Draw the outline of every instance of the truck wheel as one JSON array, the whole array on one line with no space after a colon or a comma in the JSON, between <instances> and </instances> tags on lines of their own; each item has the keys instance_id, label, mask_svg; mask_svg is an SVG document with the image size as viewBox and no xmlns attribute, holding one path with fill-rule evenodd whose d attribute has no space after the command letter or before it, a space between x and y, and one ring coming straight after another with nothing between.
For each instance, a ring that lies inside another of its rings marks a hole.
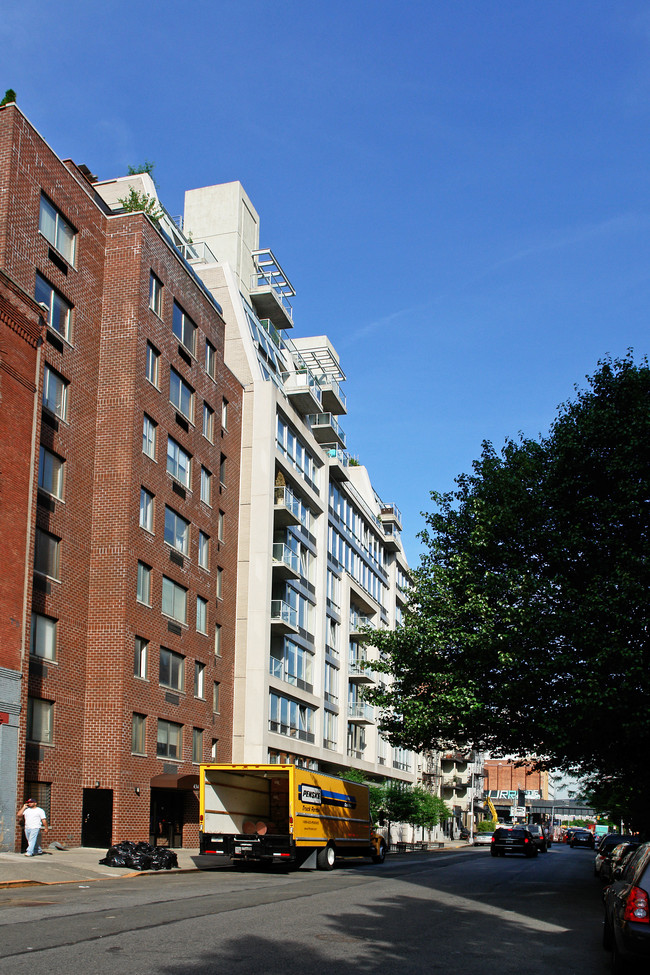
<instances>
[{"instance_id":1,"label":"truck wheel","mask_svg":"<svg viewBox=\"0 0 650 975\"><path fill-rule=\"evenodd\" d=\"M317 867L321 870L331 870L334 866L336 854L333 846L328 845L317 852Z\"/></svg>"},{"instance_id":2,"label":"truck wheel","mask_svg":"<svg viewBox=\"0 0 650 975\"><path fill-rule=\"evenodd\" d=\"M376 864L380 864L384 862L386 854L386 846L382 841L379 846L378 852L372 855L372 862Z\"/></svg>"}]
</instances>

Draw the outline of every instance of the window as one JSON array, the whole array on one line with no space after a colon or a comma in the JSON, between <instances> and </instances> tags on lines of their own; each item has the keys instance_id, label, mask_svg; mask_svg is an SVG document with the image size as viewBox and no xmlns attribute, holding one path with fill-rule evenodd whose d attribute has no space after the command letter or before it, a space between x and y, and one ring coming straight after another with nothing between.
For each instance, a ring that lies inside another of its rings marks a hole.
<instances>
[{"instance_id":1,"label":"window","mask_svg":"<svg viewBox=\"0 0 650 975\"><path fill-rule=\"evenodd\" d=\"M162 647L160 649L159 674L159 683L176 691L184 691L184 657L166 648Z\"/></svg>"},{"instance_id":2,"label":"window","mask_svg":"<svg viewBox=\"0 0 650 975\"><path fill-rule=\"evenodd\" d=\"M189 316L188 316L177 302L174 302L172 327L173 333L186 348L193 354L195 353L195 344L196 326Z\"/></svg>"},{"instance_id":3,"label":"window","mask_svg":"<svg viewBox=\"0 0 650 975\"><path fill-rule=\"evenodd\" d=\"M227 431L228 423L228 409L229 405L227 400L223 398L222 403L222 409L221 424L223 429Z\"/></svg>"},{"instance_id":4,"label":"window","mask_svg":"<svg viewBox=\"0 0 650 975\"><path fill-rule=\"evenodd\" d=\"M140 527L153 534L154 518L154 496L142 486L140 500L140 510L139 521Z\"/></svg>"},{"instance_id":5,"label":"window","mask_svg":"<svg viewBox=\"0 0 650 975\"><path fill-rule=\"evenodd\" d=\"M225 516L224 512L220 510L218 517L218 538L219 542L223 542L224 540L225 520Z\"/></svg>"},{"instance_id":6,"label":"window","mask_svg":"<svg viewBox=\"0 0 650 975\"><path fill-rule=\"evenodd\" d=\"M337 669L330 664L326 662L325 667L325 700L331 703L338 704L338 681L339 673Z\"/></svg>"},{"instance_id":7,"label":"window","mask_svg":"<svg viewBox=\"0 0 650 975\"><path fill-rule=\"evenodd\" d=\"M59 499L63 499L63 484L64 460L42 446L41 445L39 455L38 488Z\"/></svg>"},{"instance_id":8,"label":"window","mask_svg":"<svg viewBox=\"0 0 650 975\"><path fill-rule=\"evenodd\" d=\"M216 595L218 599L223 599L223 569L220 567L217 568L216 585Z\"/></svg>"},{"instance_id":9,"label":"window","mask_svg":"<svg viewBox=\"0 0 650 975\"><path fill-rule=\"evenodd\" d=\"M204 699L205 695L205 672L206 668L204 664L199 661L195 661L194 668L194 696L200 699Z\"/></svg>"},{"instance_id":10,"label":"window","mask_svg":"<svg viewBox=\"0 0 650 975\"><path fill-rule=\"evenodd\" d=\"M306 705L271 692L269 706L269 731L297 738L301 740L313 743L314 739L313 727L314 723L314 710Z\"/></svg>"},{"instance_id":11,"label":"window","mask_svg":"<svg viewBox=\"0 0 650 975\"><path fill-rule=\"evenodd\" d=\"M67 416L67 397L68 383L46 363L44 369L43 394L43 404L48 410L61 419L65 420Z\"/></svg>"},{"instance_id":12,"label":"window","mask_svg":"<svg viewBox=\"0 0 650 975\"><path fill-rule=\"evenodd\" d=\"M214 380L216 377L216 350L212 344L206 339L205 352L205 366L207 374Z\"/></svg>"},{"instance_id":13,"label":"window","mask_svg":"<svg viewBox=\"0 0 650 975\"><path fill-rule=\"evenodd\" d=\"M162 317L162 308L163 286L161 282L153 272L150 272L150 293L149 306L151 309L158 317Z\"/></svg>"},{"instance_id":14,"label":"window","mask_svg":"<svg viewBox=\"0 0 650 975\"><path fill-rule=\"evenodd\" d=\"M160 354L151 343L147 342L146 359L146 370L145 374L148 381L153 384L156 388L159 388L159 370Z\"/></svg>"},{"instance_id":15,"label":"window","mask_svg":"<svg viewBox=\"0 0 650 975\"><path fill-rule=\"evenodd\" d=\"M137 601L150 607L151 603L151 568L142 562L138 562L137 573Z\"/></svg>"},{"instance_id":16,"label":"window","mask_svg":"<svg viewBox=\"0 0 650 975\"><path fill-rule=\"evenodd\" d=\"M222 453L220 456L220 471L219 475L220 485L225 488L226 480L226 458Z\"/></svg>"},{"instance_id":17,"label":"window","mask_svg":"<svg viewBox=\"0 0 650 975\"><path fill-rule=\"evenodd\" d=\"M165 513L164 542L184 555L187 556L189 552L190 523L166 505Z\"/></svg>"},{"instance_id":18,"label":"window","mask_svg":"<svg viewBox=\"0 0 650 975\"><path fill-rule=\"evenodd\" d=\"M211 505L211 499L212 489L211 484L212 474L205 467L201 467L201 472L200 493L201 501L208 505Z\"/></svg>"},{"instance_id":19,"label":"window","mask_svg":"<svg viewBox=\"0 0 650 975\"><path fill-rule=\"evenodd\" d=\"M36 572L58 580L60 571L60 539L53 535L37 527L35 539L35 547L34 568Z\"/></svg>"},{"instance_id":20,"label":"window","mask_svg":"<svg viewBox=\"0 0 650 975\"><path fill-rule=\"evenodd\" d=\"M201 568L209 571L210 547L210 539L208 535L202 531L199 531L198 548L198 563Z\"/></svg>"},{"instance_id":21,"label":"window","mask_svg":"<svg viewBox=\"0 0 650 975\"><path fill-rule=\"evenodd\" d=\"M143 638L136 636L134 642L134 676L142 679L146 679L147 673L148 642Z\"/></svg>"},{"instance_id":22,"label":"window","mask_svg":"<svg viewBox=\"0 0 650 975\"><path fill-rule=\"evenodd\" d=\"M191 455L184 450L177 442L168 436L167 451L167 472L184 486L189 489L191 484Z\"/></svg>"},{"instance_id":23,"label":"window","mask_svg":"<svg viewBox=\"0 0 650 975\"><path fill-rule=\"evenodd\" d=\"M212 709L214 713L219 713L220 709L220 683L216 680L213 684L213 704Z\"/></svg>"},{"instance_id":24,"label":"window","mask_svg":"<svg viewBox=\"0 0 650 975\"><path fill-rule=\"evenodd\" d=\"M193 421L194 390L182 378L178 372L170 367L170 400L177 410L191 422Z\"/></svg>"},{"instance_id":25,"label":"window","mask_svg":"<svg viewBox=\"0 0 650 975\"><path fill-rule=\"evenodd\" d=\"M132 741L131 750L133 754L146 755L146 716L142 714L132 713Z\"/></svg>"},{"instance_id":26,"label":"window","mask_svg":"<svg viewBox=\"0 0 650 975\"><path fill-rule=\"evenodd\" d=\"M200 764L203 759L203 731L197 728L193 728L192 749L192 762L195 764Z\"/></svg>"},{"instance_id":27,"label":"window","mask_svg":"<svg viewBox=\"0 0 650 975\"><path fill-rule=\"evenodd\" d=\"M286 637L283 642L271 648L269 672L277 678L309 691L313 691L313 675L312 654Z\"/></svg>"},{"instance_id":28,"label":"window","mask_svg":"<svg viewBox=\"0 0 650 975\"><path fill-rule=\"evenodd\" d=\"M203 435L209 442L214 443L214 412L208 404L204 402L203 407Z\"/></svg>"},{"instance_id":29,"label":"window","mask_svg":"<svg viewBox=\"0 0 650 975\"><path fill-rule=\"evenodd\" d=\"M162 613L167 616L172 618L183 624L187 623L187 590L163 575L162 584Z\"/></svg>"},{"instance_id":30,"label":"window","mask_svg":"<svg viewBox=\"0 0 650 975\"><path fill-rule=\"evenodd\" d=\"M157 757L180 760L182 756L182 725L160 719L158 719L157 726Z\"/></svg>"},{"instance_id":31,"label":"window","mask_svg":"<svg viewBox=\"0 0 650 975\"><path fill-rule=\"evenodd\" d=\"M218 739L212 739L211 746L211 760L216 763L218 756Z\"/></svg>"},{"instance_id":32,"label":"window","mask_svg":"<svg viewBox=\"0 0 650 975\"><path fill-rule=\"evenodd\" d=\"M48 325L68 341L70 341L72 312L72 305L42 277L37 272L35 288L35 300L46 305L48 309Z\"/></svg>"},{"instance_id":33,"label":"window","mask_svg":"<svg viewBox=\"0 0 650 975\"><path fill-rule=\"evenodd\" d=\"M220 657L221 655L221 625L216 623L215 628L215 633L214 648L215 656Z\"/></svg>"},{"instance_id":34,"label":"window","mask_svg":"<svg viewBox=\"0 0 650 975\"><path fill-rule=\"evenodd\" d=\"M39 221L39 230L54 248L73 266L75 258L76 233L72 227L53 204L41 195Z\"/></svg>"},{"instance_id":35,"label":"window","mask_svg":"<svg viewBox=\"0 0 650 975\"><path fill-rule=\"evenodd\" d=\"M197 632L207 635L207 611L208 605L207 600L202 597L197 595L196 610L196 628Z\"/></svg>"},{"instance_id":36,"label":"window","mask_svg":"<svg viewBox=\"0 0 650 975\"><path fill-rule=\"evenodd\" d=\"M32 612L31 621L30 648L30 654L48 660L56 660L57 620Z\"/></svg>"},{"instance_id":37,"label":"window","mask_svg":"<svg viewBox=\"0 0 650 975\"><path fill-rule=\"evenodd\" d=\"M27 740L44 744L53 744L53 730L54 702L36 698L28 697L27 722Z\"/></svg>"},{"instance_id":38,"label":"window","mask_svg":"<svg viewBox=\"0 0 650 975\"><path fill-rule=\"evenodd\" d=\"M146 414L144 414L143 423L143 444L142 449L144 454L155 460L156 454L156 446L157 424Z\"/></svg>"},{"instance_id":39,"label":"window","mask_svg":"<svg viewBox=\"0 0 650 975\"><path fill-rule=\"evenodd\" d=\"M337 715L327 710L324 713L323 744L324 747L330 749L336 749L337 745Z\"/></svg>"}]
</instances>

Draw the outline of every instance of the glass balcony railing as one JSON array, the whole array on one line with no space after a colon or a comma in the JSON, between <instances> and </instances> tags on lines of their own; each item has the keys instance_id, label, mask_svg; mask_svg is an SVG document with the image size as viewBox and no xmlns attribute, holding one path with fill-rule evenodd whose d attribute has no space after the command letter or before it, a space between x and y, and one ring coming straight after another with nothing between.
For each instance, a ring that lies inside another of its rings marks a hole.
<instances>
[{"instance_id":1,"label":"glass balcony railing","mask_svg":"<svg viewBox=\"0 0 650 975\"><path fill-rule=\"evenodd\" d=\"M271 600L271 623L281 623L297 631L297 610L282 600Z\"/></svg>"},{"instance_id":2,"label":"glass balcony railing","mask_svg":"<svg viewBox=\"0 0 650 975\"><path fill-rule=\"evenodd\" d=\"M281 542L277 543L273 543L272 552L273 561L285 565L298 576L300 569L300 562L299 555L291 549L284 543Z\"/></svg>"},{"instance_id":3,"label":"glass balcony railing","mask_svg":"<svg viewBox=\"0 0 650 975\"><path fill-rule=\"evenodd\" d=\"M300 521L300 502L287 487L277 486L274 490L274 506L284 508L298 521Z\"/></svg>"},{"instance_id":4,"label":"glass balcony railing","mask_svg":"<svg viewBox=\"0 0 650 975\"><path fill-rule=\"evenodd\" d=\"M323 433L327 435L331 433L338 439L342 447L345 447L346 441L345 434L335 417L332 413L316 413L307 415L307 420L317 439L319 439L319 433Z\"/></svg>"},{"instance_id":5,"label":"glass balcony railing","mask_svg":"<svg viewBox=\"0 0 650 975\"><path fill-rule=\"evenodd\" d=\"M368 722L374 722L374 711L373 707L367 704L359 702L348 702L348 720L360 720Z\"/></svg>"},{"instance_id":6,"label":"glass balcony railing","mask_svg":"<svg viewBox=\"0 0 650 975\"><path fill-rule=\"evenodd\" d=\"M356 612L350 612L350 630L357 632L366 627L373 629L376 629L376 624L370 617Z\"/></svg>"},{"instance_id":7,"label":"glass balcony railing","mask_svg":"<svg viewBox=\"0 0 650 975\"><path fill-rule=\"evenodd\" d=\"M369 680L369 681L374 680L375 673L368 661L362 658L350 658L348 662L348 673L349 677L360 677Z\"/></svg>"},{"instance_id":8,"label":"glass balcony railing","mask_svg":"<svg viewBox=\"0 0 650 975\"><path fill-rule=\"evenodd\" d=\"M284 386L285 390L288 395L294 395L304 393L310 394L314 401L320 405L322 404L322 391L317 380L309 370L299 370L295 372L282 372L280 377Z\"/></svg>"}]
</instances>

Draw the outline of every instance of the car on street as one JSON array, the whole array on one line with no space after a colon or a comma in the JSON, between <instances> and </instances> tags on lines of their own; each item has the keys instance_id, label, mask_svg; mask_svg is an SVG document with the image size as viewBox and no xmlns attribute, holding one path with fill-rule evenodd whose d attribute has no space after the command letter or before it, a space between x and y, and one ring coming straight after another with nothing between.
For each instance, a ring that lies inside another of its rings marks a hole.
<instances>
[{"instance_id":1,"label":"car on street","mask_svg":"<svg viewBox=\"0 0 650 975\"><path fill-rule=\"evenodd\" d=\"M599 877L603 884L610 884L614 878L614 872L617 867L623 867L627 860L640 844L639 840L620 843L614 847L610 856L603 861L599 873Z\"/></svg>"},{"instance_id":2,"label":"car on street","mask_svg":"<svg viewBox=\"0 0 650 975\"><path fill-rule=\"evenodd\" d=\"M593 849L595 848L595 839L594 835L591 831L584 829L576 830L573 833L569 844L571 848L579 847Z\"/></svg>"},{"instance_id":3,"label":"car on street","mask_svg":"<svg viewBox=\"0 0 650 975\"><path fill-rule=\"evenodd\" d=\"M493 836L493 832L478 832L474 834L473 845L476 846L490 846Z\"/></svg>"},{"instance_id":4,"label":"car on street","mask_svg":"<svg viewBox=\"0 0 650 975\"><path fill-rule=\"evenodd\" d=\"M548 849L548 842L543 830L542 827L537 824L527 824L526 828L528 829L532 836L535 844L540 852L546 853Z\"/></svg>"},{"instance_id":5,"label":"car on street","mask_svg":"<svg viewBox=\"0 0 650 975\"><path fill-rule=\"evenodd\" d=\"M631 835L611 833L605 836L601 841L597 850L594 863L594 874L599 877L604 862L610 858L615 847L624 842L634 841L636 838Z\"/></svg>"},{"instance_id":6,"label":"car on street","mask_svg":"<svg viewBox=\"0 0 650 975\"><path fill-rule=\"evenodd\" d=\"M495 830L491 843L491 856L496 857L503 857L507 854L522 854L528 858L536 857L539 851L531 833L526 826L516 826L510 829L501 827Z\"/></svg>"},{"instance_id":7,"label":"car on street","mask_svg":"<svg viewBox=\"0 0 650 975\"><path fill-rule=\"evenodd\" d=\"M612 970L615 975L620 975L629 970L630 963L645 961L644 970L650 961L650 843L642 843L622 867L616 867L613 881L606 889L604 895L604 908L603 947L612 952Z\"/></svg>"}]
</instances>

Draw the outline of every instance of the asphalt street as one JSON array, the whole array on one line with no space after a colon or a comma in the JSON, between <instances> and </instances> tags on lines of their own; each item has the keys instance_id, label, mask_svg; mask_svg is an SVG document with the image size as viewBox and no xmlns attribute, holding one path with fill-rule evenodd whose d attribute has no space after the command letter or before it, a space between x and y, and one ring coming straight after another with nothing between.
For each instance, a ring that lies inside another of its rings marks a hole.
<instances>
[{"instance_id":1,"label":"asphalt street","mask_svg":"<svg viewBox=\"0 0 650 975\"><path fill-rule=\"evenodd\" d=\"M469 848L434 857L389 858L383 866L343 863L331 872L303 871L284 873L227 867L218 871L171 874L0 891L0 972L15 975L69 975L76 972L119 975L215 975L235 972L249 975L302 975L335 971L341 975L372 973L485 975L486 970L504 975L606 975L610 961L601 947L601 889L593 874L593 853L557 845L532 861L517 857L492 859L488 850Z\"/></svg>"}]
</instances>

